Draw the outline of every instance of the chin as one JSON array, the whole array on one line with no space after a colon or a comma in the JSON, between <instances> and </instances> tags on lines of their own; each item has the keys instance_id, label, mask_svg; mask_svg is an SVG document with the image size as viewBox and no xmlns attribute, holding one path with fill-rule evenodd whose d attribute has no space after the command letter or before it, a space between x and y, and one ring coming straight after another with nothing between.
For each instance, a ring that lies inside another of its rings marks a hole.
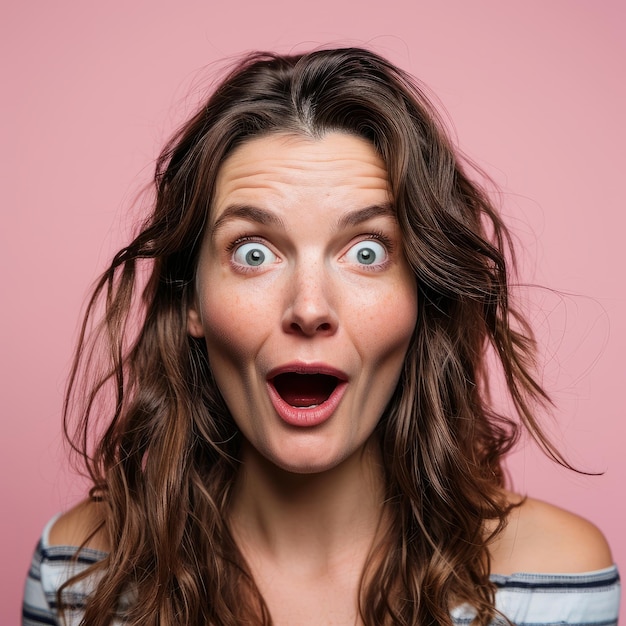
<instances>
[{"instance_id":1,"label":"chin","mask_svg":"<svg viewBox=\"0 0 626 626\"><path fill-rule=\"evenodd\" d=\"M338 460L323 462L319 459L315 459L308 462L306 460L299 459L295 460L279 460L273 464L279 469L288 473L302 475L311 475L320 474L331 471L335 469L342 464L342 460Z\"/></svg>"},{"instance_id":2,"label":"chin","mask_svg":"<svg viewBox=\"0 0 626 626\"><path fill-rule=\"evenodd\" d=\"M331 442L326 439L320 441L308 442L284 442L272 450L256 450L255 453L264 457L265 461L278 469L291 474L306 475L320 474L333 471L348 465L351 459L357 459L363 451L364 444L357 446L333 446Z\"/></svg>"}]
</instances>

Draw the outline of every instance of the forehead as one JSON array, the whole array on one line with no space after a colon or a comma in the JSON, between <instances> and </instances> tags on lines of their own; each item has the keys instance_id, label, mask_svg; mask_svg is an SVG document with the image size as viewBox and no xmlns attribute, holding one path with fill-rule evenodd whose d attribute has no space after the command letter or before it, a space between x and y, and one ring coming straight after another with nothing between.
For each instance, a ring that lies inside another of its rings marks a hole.
<instances>
[{"instance_id":1,"label":"forehead","mask_svg":"<svg viewBox=\"0 0 626 626\"><path fill-rule=\"evenodd\" d=\"M224 161L218 173L212 213L214 220L231 202L248 202L262 198L278 198L289 196L289 201L314 194L317 200L325 196L347 199L353 194L355 202L362 203L367 195L376 201L389 200L389 188L387 171L384 163L372 145L364 139L344 133L332 132L318 139L294 134L274 134L252 139L241 145Z\"/></svg>"}]
</instances>

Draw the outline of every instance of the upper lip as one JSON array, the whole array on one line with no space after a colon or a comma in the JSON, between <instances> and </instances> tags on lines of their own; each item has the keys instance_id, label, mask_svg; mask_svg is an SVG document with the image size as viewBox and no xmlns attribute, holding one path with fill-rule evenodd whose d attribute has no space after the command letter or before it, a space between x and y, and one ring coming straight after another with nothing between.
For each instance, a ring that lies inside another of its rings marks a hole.
<instances>
[{"instance_id":1,"label":"upper lip","mask_svg":"<svg viewBox=\"0 0 626 626\"><path fill-rule=\"evenodd\" d=\"M289 373L294 373L306 375L318 374L322 374L335 377L341 381L348 381L348 376L345 372L325 363L314 363L292 362L274 368L267 373L267 380L271 380L280 374Z\"/></svg>"}]
</instances>

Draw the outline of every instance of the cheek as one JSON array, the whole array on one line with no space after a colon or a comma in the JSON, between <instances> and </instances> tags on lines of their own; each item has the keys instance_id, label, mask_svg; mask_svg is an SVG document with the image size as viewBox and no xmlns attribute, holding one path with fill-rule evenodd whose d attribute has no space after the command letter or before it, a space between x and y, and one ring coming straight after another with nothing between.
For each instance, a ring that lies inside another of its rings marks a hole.
<instances>
[{"instance_id":1,"label":"cheek","mask_svg":"<svg viewBox=\"0 0 626 626\"><path fill-rule=\"evenodd\" d=\"M398 363L398 369L403 360L416 324L417 314L417 290L410 285L404 285L395 289L391 289L374 303L364 303L363 310L368 312L360 318L364 320L359 326L360 343L374 358L377 365L390 359Z\"/></svg>"},{"instance_id":2,"label":"cheek","mask_svg":"<svg viewBox=\"0 0 626 626\"><path fill-rule=\"evenodd\" d=\"M205 297L201 306L202 312L203 324L209 359L212 365L229 361L234 364L240 364L246 361L257 351L263 340L265 333L264 324L268 318L266 305L258 298L246 293L242 294L235 289L215 290L210 296Z\"/></svg>"}]
</instances>

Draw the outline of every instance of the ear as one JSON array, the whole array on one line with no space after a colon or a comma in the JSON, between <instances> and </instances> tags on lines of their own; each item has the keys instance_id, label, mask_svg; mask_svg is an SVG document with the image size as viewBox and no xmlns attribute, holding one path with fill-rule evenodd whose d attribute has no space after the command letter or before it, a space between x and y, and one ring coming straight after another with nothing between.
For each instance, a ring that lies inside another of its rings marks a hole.
<instances>
[{"instance_id":1,"label":"ear","mask_svg":"<svg viewBox=\"0 0 626 626\"><path fill-rule=\"evenodd\" d=\"M194 298L189 307L187 315L187 330L188 334L195 338L200 338L204 337L204 330L200 314L198 310L197 304Z\"/></svg>"}]
</instances>

